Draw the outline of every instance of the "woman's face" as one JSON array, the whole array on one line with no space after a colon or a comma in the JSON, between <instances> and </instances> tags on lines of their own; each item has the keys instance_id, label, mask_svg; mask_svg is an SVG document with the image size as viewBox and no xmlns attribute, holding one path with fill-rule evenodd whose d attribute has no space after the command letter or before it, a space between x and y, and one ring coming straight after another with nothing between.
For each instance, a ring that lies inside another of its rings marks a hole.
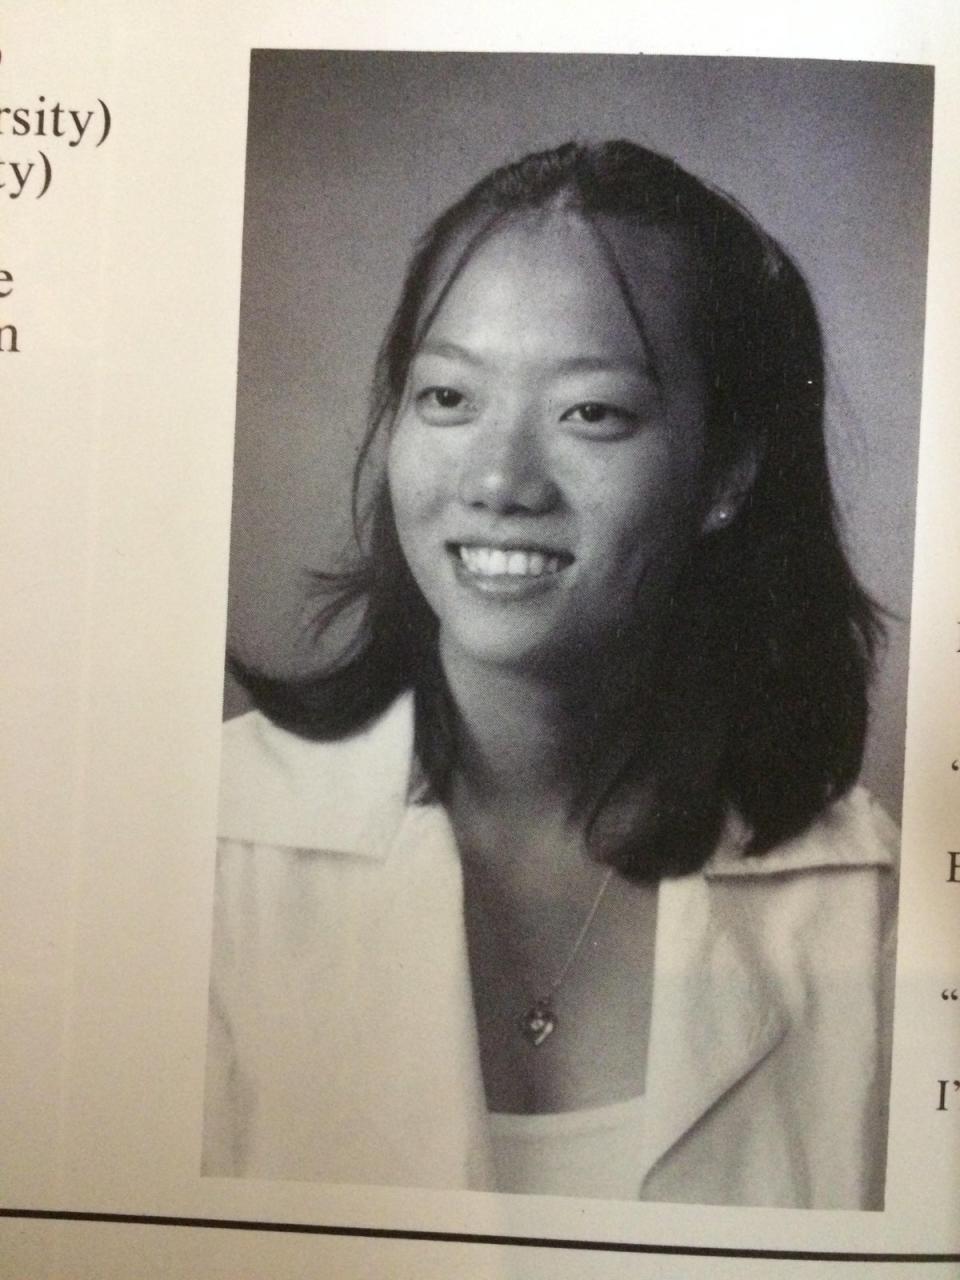
<instances>
[{"instance_id":1,"label":"woman's face","mask_svg":"<svg viewBox=\"0 0 960 1280\"><path fill-rule=\"evenodd\" d=\"M573 213L554 213L527 219L497 233L474 252L440 305L416 353L394 427L387 467L399 541L420 589L439 620L441 653L557 676L590 675L583 665L626 636L640 643L654 639L665 595L703 525L710 495L705 475L705 394L702 370L693 345L695 290L691 257L674 234L659 228L627 233L614 219L603 227L621 262L645 333L641 336L594 231Z\"/></svg>"}]
</instances>

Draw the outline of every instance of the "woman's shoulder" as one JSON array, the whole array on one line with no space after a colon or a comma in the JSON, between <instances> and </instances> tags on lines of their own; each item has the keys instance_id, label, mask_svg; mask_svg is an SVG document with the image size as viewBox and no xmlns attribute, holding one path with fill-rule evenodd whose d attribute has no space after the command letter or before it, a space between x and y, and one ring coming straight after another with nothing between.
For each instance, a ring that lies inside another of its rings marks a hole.
<instances>
[{"instance_id":1,"label":"woman's shoulder","mask_svg":"<svg viewBox=\"0 0 960 1280\"><path fill-rule=\"evenodd\" d=\"M370 814L405 804L411 764L413 733L412 697L405 695L392 704L382 716L356 734L337 741L313 741L282 728L256 710L232 719L223 725L219 803L218 832L220 838L301 847L351 848L369 826Z\"/></svg>"},{"instance_id":2,"label":"woman's shoulder","mask_svg":"<svg viewBox=\"0 0 960 1280\"><path fill-rule=\"evenodd\" d=\"M788 876L817 870L868 869L895 873L899 858L900 833L896 824L866 788L858 785L831 804L802 832L756 857L745 852L750 833L735 814L731 817L719 846L705 869L707 876L719 878Z\"/></svg>"}]
</instances>

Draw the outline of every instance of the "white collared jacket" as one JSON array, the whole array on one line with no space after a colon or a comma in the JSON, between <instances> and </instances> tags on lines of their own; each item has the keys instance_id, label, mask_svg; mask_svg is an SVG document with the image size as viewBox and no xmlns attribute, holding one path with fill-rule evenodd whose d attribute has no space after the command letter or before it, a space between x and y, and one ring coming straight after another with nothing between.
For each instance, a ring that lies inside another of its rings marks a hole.
<instances>
[{"instance_id":1,"label":"white collared jacket","mask_svg":"<svg viewBox=\"0 0 960 1280\"><path fill-rule=\"evenodd\" d=\"M225 725L217 867L203 1167L206 1175L493 1190L487 1120L473 1011L457 849L443 808L410 802L412 699L407 695L366 732L338 743L305 742L252 713ZM859 788L830 808L807 832L758 859L744 857L734 822L703 872L661 883L642 1155L636 1198L698 1203L837 1208L882 1208L897 830L865 792Z\"/></svg>"}]
</instances>

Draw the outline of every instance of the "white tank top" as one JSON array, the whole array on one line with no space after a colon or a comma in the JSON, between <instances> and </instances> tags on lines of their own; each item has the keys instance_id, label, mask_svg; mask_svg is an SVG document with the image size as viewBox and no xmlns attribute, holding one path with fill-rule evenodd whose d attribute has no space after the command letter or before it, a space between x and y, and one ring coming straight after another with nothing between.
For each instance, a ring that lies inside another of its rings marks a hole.
<instances>
[{"instance_id":1,"label":"white tank top","mask_svg":"<svg viewBox=\"0 0 960 1280\"><path fill-rule=\"evenodd\" d=\"M545 1194L628 1200L636 1200L640 1183L640 1148L644 1099L643 1095L625 1101L583 1110L528 1115L491 1113L489 1118L498 1191L512 1193Z\"/></svg>"}]
</instances>

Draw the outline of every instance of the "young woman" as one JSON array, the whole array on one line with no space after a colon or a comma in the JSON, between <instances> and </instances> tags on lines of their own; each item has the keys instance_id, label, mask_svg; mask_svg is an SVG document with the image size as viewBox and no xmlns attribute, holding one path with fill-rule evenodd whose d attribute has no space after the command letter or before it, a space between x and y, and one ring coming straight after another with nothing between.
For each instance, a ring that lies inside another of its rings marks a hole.
<instances>
[{"instance_id":1,"label":"young woman","mask_svg":"<svg viewBox=\"0 0 960 1280\"><path fill-rule=\"evenodd\" d=\"M787 255L736 206L667 159L624 141L538 153L490 174L437 221L418 248L382 351L358 485L382 439L387 456L351 572L322 578L321 630L351 621L343 651L308 678L283 682L237 667L260 710L226 726L204 1165L211 1174L479 1188L621 1198L853 1208L881 1206L885 1120L893 832L866 794L856 788L867 716L866 688L878 624L845 559L836 528L823 436L824 374L820 329L806 285Z\"/></svg>"}]
</instances>

